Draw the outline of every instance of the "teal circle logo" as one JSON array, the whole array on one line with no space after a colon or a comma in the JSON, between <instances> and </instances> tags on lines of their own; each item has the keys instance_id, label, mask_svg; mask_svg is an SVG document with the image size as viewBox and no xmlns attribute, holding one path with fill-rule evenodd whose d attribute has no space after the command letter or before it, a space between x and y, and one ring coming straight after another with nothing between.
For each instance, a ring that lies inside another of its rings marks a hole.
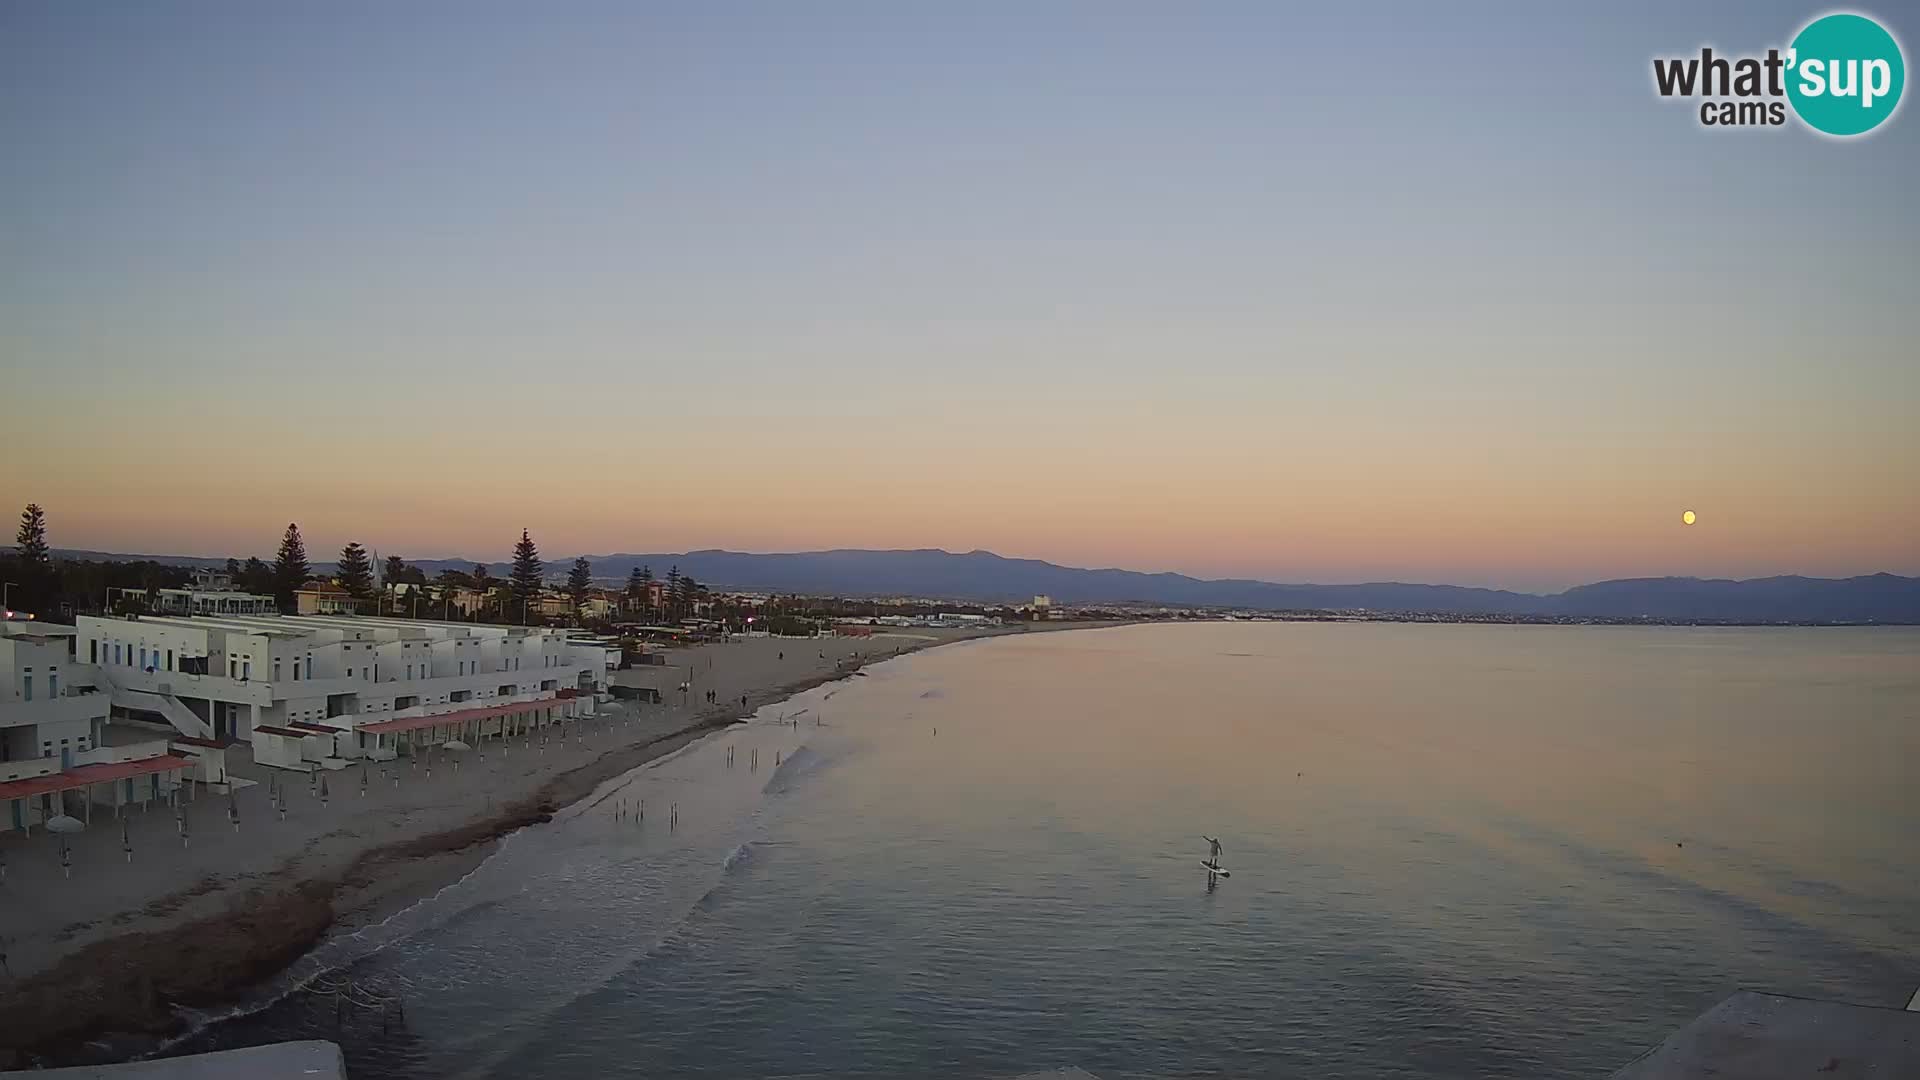
<instances>
[{"instance_id":1,"label":"teal circle logo","mask_svg":"<svg viewBox=\"0 0 1920 1080\"><path fill-rule=\"evenodd\" d=\"M1827 135L1845 137L1865 134L1884 122L1897 109L1904 86L1904 59L1897 40L1875 20L1856 14L1839 12L1816 19L1800 31L1791 44L1788 55L1788 97L1796 114L1809 126Z\"/></svg>"}]
</instances>

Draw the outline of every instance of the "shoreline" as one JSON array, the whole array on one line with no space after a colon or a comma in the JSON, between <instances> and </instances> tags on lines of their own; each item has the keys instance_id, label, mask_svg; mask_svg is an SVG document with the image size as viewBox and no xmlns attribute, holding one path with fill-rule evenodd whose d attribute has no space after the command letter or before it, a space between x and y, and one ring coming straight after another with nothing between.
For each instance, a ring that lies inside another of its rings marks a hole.
<instances>
[{"instance_id":1,"label":"shoreline","mask_svg":"<svg viewBox=\"0 0 1920 1080\"><path fill-rule=\"evenodd\" d=\"M986 638L1125 625L1105 622L1011 628L916 639L885 655L838 661L835 668L769 687L746 689L746 700L697 712L686 724L617 746L540 781L534 791L491 807L462 825L380 843L360 851L337 873L303 873L288 865L281 869L288 882L242 889L223 910L179 920L168 926L109 935L78 948L23 979L10 979L0 1006L0 1068L99 1063L151 1053L154 1039L180 1034L187 1026L176 1007L203 1008L228 1003L290 966L335 931L374 924L433 895L486 861L504 837L590 795L599 785L752 715L757 709L829 683L849 679L866 666L932 648ZM211 880L151 900L146 910L164 916L219 886Z\"/></svg>"}]
</instances>

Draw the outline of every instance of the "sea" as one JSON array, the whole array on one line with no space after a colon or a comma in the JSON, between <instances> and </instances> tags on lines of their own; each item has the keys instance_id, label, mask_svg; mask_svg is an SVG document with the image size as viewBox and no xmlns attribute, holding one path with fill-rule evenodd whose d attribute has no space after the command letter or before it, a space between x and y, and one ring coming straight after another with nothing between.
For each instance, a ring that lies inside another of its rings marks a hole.
<instances>
[{"instance_id":1,"label":"sea","mask_svg":"<svg viewBox=\"0 0 1920 1080\"><path fill-rule=\"evenodd\" d=\"M380 924L337 935L238 1006L193 1015L199 1029L175 1053L305 1037L341 1042L354 1080L408 1077L1013 1077L1076 1070L1098 1077L1603 1077L1741 987L1898 1007L1920 984L1920 630L1232 622L1133 626L979 640L911 654L806 693L615 780L545 823L514 834L471 874ZM1226 877L1209 872L1207 837L1220 840Z\"/></svg>"}]
</instances>

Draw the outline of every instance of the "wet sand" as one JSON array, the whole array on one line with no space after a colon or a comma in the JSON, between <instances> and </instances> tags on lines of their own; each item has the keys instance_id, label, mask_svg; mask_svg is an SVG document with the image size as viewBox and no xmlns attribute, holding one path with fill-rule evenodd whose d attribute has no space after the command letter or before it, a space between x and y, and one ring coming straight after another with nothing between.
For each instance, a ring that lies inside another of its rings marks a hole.
<instances>
[{"instance_id":1,"label":"wet sand","mask_svg":"<svg viewBox=\"0 0 1920 1080\"><path fill-rule=\"evenodd\" d=\"M182 1026L174 1006L202 1007L226 1000L289 965L333 928L375 923L457 879L486 857L497 839L590 793L597 785L773 702L903 652L992 634L1029 632L1014 626L1001 631L905 630L866 638L750 639L669 651L669 668L616 673L615 682L674 686L684 677L694 684L684 706L675 692L660 706L616 701L548 745L492 742L458 757L435 754L431 772L406 760L328 773L324 803L303 775L279 773L232 754L231 771L258 784L238 791L239 832L228 821L228 796L203 791L185 806L190 838L183 848L172 812L162 804L126 816L134 860L127 862L117 823L96 806L92 828L73 838L73 877L62 874L55 837L0 834L8 871L0 890L8 969L0 975L0 1068L40 1060L62 1063L123 1057L128 1045L98 1038L109 1033L163 1034ZM288 791L288 816L281 820L268 800L268 773ZM1032 629L1066 629L1090 624L1056 624Z\"/></svg>"}]
</instances>

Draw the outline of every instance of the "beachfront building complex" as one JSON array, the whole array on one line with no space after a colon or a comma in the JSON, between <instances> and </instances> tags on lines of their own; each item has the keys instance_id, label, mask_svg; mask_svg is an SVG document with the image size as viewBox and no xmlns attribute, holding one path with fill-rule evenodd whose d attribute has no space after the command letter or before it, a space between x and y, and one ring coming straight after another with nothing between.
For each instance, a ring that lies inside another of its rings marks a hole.
<instances>
[{"instance_id":1,"label":"beachfront building complex","mask_svg":"<svg viewBox=\"0 0 1920 1080\"><path fill-rule=\"evenodd\" d=\"M62 813L89 814L96 803L118 806L167 798L182 781L225 783L227 747L246 743L254 764L299 771L342 768L355 759L383 760L456 739L500 738L591 714L602 695L618 648L565 630L322 615L227 615L80 617L72 627L25 621L0 623L0 829L33 828ZM107 725L116 718L148 723L122 727L108 740Z\"/></svg>"},{"instance_id":2,"label":"beachfront building complex","mask_svg":"<svg viewBox=\"0 0 1920 1080\"><path fill-rule=\"evenodd\" d=\"M602 649L570 640L564 630L348 616L198 618L82 617L77 621L76 659L98 669L98 684L116 709L166 723L182 735L219 742L248 741L257 763L295 769L338 768L353 759L393 757L397 749L435 741L503 735L590 713L607 680Z\"/></svg>"}]
</instances>

